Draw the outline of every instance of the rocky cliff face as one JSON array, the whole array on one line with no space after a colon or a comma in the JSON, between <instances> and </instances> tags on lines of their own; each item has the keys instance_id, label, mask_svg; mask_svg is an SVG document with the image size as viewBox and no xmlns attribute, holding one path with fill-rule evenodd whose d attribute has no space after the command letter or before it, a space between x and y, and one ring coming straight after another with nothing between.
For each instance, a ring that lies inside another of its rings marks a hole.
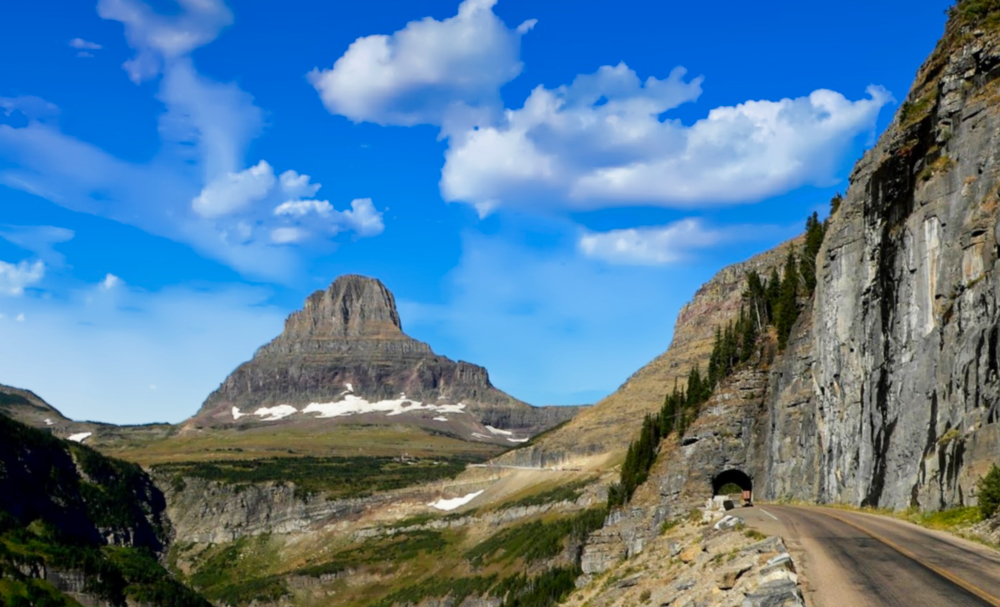
<instances>
[{"instance_id":1,"label":"rocky cliff face","mask_svg":"<svg viewBox=\"0 0 1000 607\"><path fill-rule=\"evenodd\" d=\"M1000 457L1000 387L998 349L1000 338L1000 277L997 273L1000 235L1000 35L995 15L979 18L959 5L936 49L919 72L913 88L888 130L855 167L846 199L832 218L818 261L818 286L793 330L787 349L770 365L757 366L752 398L730 397L742 375L722 385L681 445L669 446L663 458L670 465L655 477L662 509L705 498L712 476L728 468L739 468L752 476L757 496L770 499L789 498L896 508L936 509L974 503L977 479Z\"/></svg>"},{"instance_id":2,"label":"rocky cliff face","mask_svg":"<svg viewBox=\"0 0 1000 607\"><path fill-rule=\"evenodd\" d=\"M1000 34L989 18L979 19L959 4L941 42L919 72L914 87L889 130L855 168L847 198L834 218L820 256L821 268L818 290L797 332L794 347L773 374L769 407L773 430L762 475L769 495L790 495L890 507L936 508L973 502L976 480L1000 454L998 355L1000 284L997 277L1000 150ZM797 428L804 432L802 446L784 444L778 437Z\"/></svg>"},{"instance_id":3,"label":"rocky cliff face","mask_svg":"<svg viewBox=\"0 0 1000 607\"><path fill-rule=\"evenodd\" d=\"M190 425L247 424L262 419L269 422L344 418L372 422L390 415L394 421L451 420L470 414L478 425L462 431L482 436L484 440L517 441L525 439L486 430L484 425L532 434L570 418L578 409L570 407L535 408L515 399L492 386L485 368L434 354L429 345L404 335L393 296L380 281L350 274L339 278L328 289L310 295L303 309L288 317L283 334L259 349L252 360L238 367L208 399Z\"/></svg>"}]
</instances>

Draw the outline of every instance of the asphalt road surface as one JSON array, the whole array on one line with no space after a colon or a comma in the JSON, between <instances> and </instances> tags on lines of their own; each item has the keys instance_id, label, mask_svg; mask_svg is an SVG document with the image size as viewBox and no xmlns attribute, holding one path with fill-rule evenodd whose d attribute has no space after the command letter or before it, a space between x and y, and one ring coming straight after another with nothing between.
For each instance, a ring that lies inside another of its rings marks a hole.
<instances>
[{"instance_id":1,"label":"asphalt road surface","mask_svg":"<svg viewBox=\"0 0 1000 607\"><path fill-rule=\"evenodd\" d=\"M817 507L762 505L756 507L736 510L732 513L745 519L748 525L770 535L781 535L797 565L807 602L814 607L1000 607L1000 553L942 532L928 530L912 524L885 517Z\"/></svg>"}]
</instances>

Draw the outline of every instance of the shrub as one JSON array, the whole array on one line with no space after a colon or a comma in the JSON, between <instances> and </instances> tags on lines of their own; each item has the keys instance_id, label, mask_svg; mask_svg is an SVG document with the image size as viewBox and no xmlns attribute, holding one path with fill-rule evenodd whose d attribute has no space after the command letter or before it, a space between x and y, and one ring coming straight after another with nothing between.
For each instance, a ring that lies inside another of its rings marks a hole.
<instances>
[{"instance_id":1,"label":"shrub","mask_svg":"<svg viewBox=\"0 0 1000 607\"><path fill-rule=\"evenodd\" d=\"M979 480L978 485L978 503L981 514L984 519L990 518L995 515L1000 507L1000 469L994 464L986 475Z\"/></svg>"}]
</instances>

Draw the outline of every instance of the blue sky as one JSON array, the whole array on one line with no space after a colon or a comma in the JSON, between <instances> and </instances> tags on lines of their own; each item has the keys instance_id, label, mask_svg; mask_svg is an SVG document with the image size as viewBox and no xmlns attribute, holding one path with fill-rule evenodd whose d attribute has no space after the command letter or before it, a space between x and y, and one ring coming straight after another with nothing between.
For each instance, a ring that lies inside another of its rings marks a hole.
<instances>
[{"instance_id":1,"label":"blue sky","mask_svg":"<svg viewBox=\"0 0 1000 607\"><path fill-rule=\"evenodd\" d=\"M715 271L798 233L806 216L844 188L852 164L888 123L918 68L943 30L947 0L815 3L793 1L692 3L487 0L334 4L319 1L103 0L88 2L40 0L6 6L0 27L0 166L0 382L33 389L72 417L126 423L184 419L241 362L281 330L282 321L309 294L345 272L380 277L397 296L405 331L448 356L485 365L497 386L533 404L594 403L668 346L676 312Z\"/></svg>"}]
</instances>

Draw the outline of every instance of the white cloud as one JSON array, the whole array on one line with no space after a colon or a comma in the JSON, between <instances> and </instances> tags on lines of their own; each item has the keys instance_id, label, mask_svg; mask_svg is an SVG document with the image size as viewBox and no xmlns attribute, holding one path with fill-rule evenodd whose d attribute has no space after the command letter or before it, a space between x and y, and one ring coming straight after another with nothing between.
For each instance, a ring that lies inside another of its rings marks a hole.
<instances>
[{"instance_id":1,"label":"white cloud","mask_svg":"<svg viewBox=\"0 0 1000 607\"><path fill-rule=\"evenodd\" d=\"M338 212L328 200L308 200L288 201L274 208L274 215L302 222L309 216L314 216L320 221L325 223L327 230L334 234L341 232L352 232L358 237L369 237L381 234L384 230L383 213L377 210L370 198L352 200L350 209ZM272 231L272 242L284 244L304 241L311 236L310 232L302 229L287 228ZM311 227L322 227L325 224L314 221L308 224Z\"/></svg>"},{"instance_id":2,"label":"white cloud","mask_svg":"<svg viewBox=\"0 0 1000 607\"><path fill-rule=\"evenodd\" d=\"M386 125L442 124L448 120L476 123L500 109L499 88L520 74L523 66L519 58L521 37L535 24L535 20L528 21L511 30L492 12L497 0L466 0L460 5L456 16L440 21L429 17L408 23L404 28L390 35L374 35L358 38L335 63L332 69L314 69L308 76L328 110L356 122L366 121Z\"/></svg>"},{"instance_id":3,"label":"white cloud","mask_svg":"<svg viewBox=\"0 0 1000 607\"><path fill-rule=\"evenodd\" d=\"M123 161L93 145L64 134L57 125L58 107L35 97L0 98L0 113L22 112L30 120L22 128L0 123L0 184L31 193L75 211L95 214L191 245L200 253L252 277L293 281L299 270L298 256L290 249L273 247L272 232L288 219L273 215L273 206L282 201L313 197L321 185L290 169L277 176L269 163L263 160L247 168L246 157L251 142L264 130L264 111L254 104L253 97L234 83L215 82L198 72L189 53L213 40L232 20L232 14L221 0L179 0L179 11L162 16L141 0L98 0L99 16L123 23L128 43L137 53L123 66L135 83L161 76L156 95L165 107L158 124L162 147L148 163Z\"/></svg>"},{"instance_id":4,"label":"white cloud","mask_svg":"<svg viewBox=\"0 0 1000 607\"><path fill-rule=\"evenodd\" d=\"M208 184L192 202L192 207L201 217L212 218L219 217L243 210L251 203L265 198L274 186L275 178L272 167L265 161L261 160L258 164L238 173L229 173Z\"/></svg>"},{"instance_id":5,"label":"white cloud","mask_svg":"<svg viewBox=\"0 0 1000 607\"><path fill-rule=\"evenodd\" d=\"M91 58L95 56L91 53L84 51L79 51L76 56L80 58Z\"/></svg>"},{"instance_id":6,"label":"white cloud","mask_svg":"<svg viewBox=\"0 0 1000 607\"><path fill-rule=\"evenodd\" d=\"M0 97L0 106L3 110L5 115L10 116L16 111L22 113L30 120L41 122L47 122L59 116L60 110L56 105L36 96L19 96L14 98L4 97Z\"/></svg>"},{"instance_id":7,"label":"white cloud","mask_svg":"<svg viewBox=\"0 0 1000 607\"><path fill-rule=\"evenodd\" d=\"M16 264L0 261L0 295L19 296L24 294L24 289L41 281L45 274L45 264L39 260L32 262L24 260Z\"/></svg>"},{"instance_id":8,"label":"white cloud","mask_svg":"<svg viewBox=\"0 0 1000 607\"><path fill-rule=\"evenodd\" d=\"M662 226L609 230L605 232L586 232L578 239L578 248L586 257L622 265L663 265L688 260L695 250L712 248L722 243L733 243L778 238L784 235L784 229L773 226L760 225L750 226L733 226L722 228L707 228L700 219L688 218Z\"/></svg>"},{"instance_id":9,"label":"white cloud","mask_svg":"<svg viewBox=\"0 0 1000 607\"><path fill-rule=\"evenodd\" d=\"M382 233L384 229L383 217L382 213L376 210L370 198L352 200L351 209L339 212L339 224L361 237L375 236Z\"/></svg>"},{"instance_id":10,"label":"white cloud","mask_svg":"<svg viewBox=\"0 0 1000 607\"><path fill-rule=\"evenodd\" d=\"M288 201L283 203L274 209L274 214L280 216L303 217L311 213L315 213L321 215L328 215L333 211L334 207L328 201L322 200L299 200L297 201Z\"/></svg>"},{"instance_id":11,"label":"white cloud","mask_svg":"<svg viewBox=\"0 0 1000 607\"><path fill-rule=\"evenodd\" d=\"M16 322L22 323L26 321L26 317L24 313L19 313L16 318Z\"/></svg>"},{"instance_id":12,"label":"white cloud","mask_svg":"<svg viewBox=\"0 0 1000 607\"><path fill-rule=\"evenodd\" d=\"M70 241L75 235L74 231L66 228L51 226L34 226L0 225L0 237L17 246L33 253L50 266L61 266L64 261L64 255L54 250L54 245Z\"/></svg>"},{"instance_id":13,"label":"white cloud","mask_svg":"<svg viewBox=\"0 0 1000 607\"><path fill-rule=\"evenodd\" d=\"M852 102L834 91L818 90L806 97L776 101L750 101L734 107L718 107L690 127L661 117L663 113L700 96L701 80L684 81L684 71L678 68L665 80L650 78L643 82L625 65L601 67L595 74L578 76L571 85L555 89L535 88L521 109L507 111L501 125L477 129L452 137L440 185L445 200L472 203L482 212L500 206L545 206L588 208L642 204L676 207L695 207L708 204L752 202L808 184L828 185L844 151L859 134L873 130L880 109L893 99L882 87L868 87L869 98Z\"/></svg>"},{"instance_id":14,"label":"white cloud","mask_svg":"<svg viewBox=\"0 0 1000 607\"><path fill-rule=\"evenodd\" d=\"M283 227L272 230L271 235L271 241L276 244L291 244L303 241L309 236L309 233L299 228L293 227Z\"/></svg>"},{"instance_id":15,"label":"white cloud","mask_svg":"<svg viewBox=\"0 0 1000 607\"><path fill-rule=\"evenodd\" d=\"M234 16L222 0L176 0L183 10L179 14L167 16L155 13L150 6L137 0L99 0L97 10L100 18L122 22L125 27L125 35L130 46L138 52L123 65L133 82L139 83L157 76L165 66L215 39L224 27L232 23Z\"/></svg>"},{"instance_id":16,"label":"white cloud","mask_svg":"<svg viewBox=\"0 0 1000 607\"><path fill-rule=\"evenodd\" d=\"M314 196L321 186L321 184L315 183L310 183L310 175L299 174L293 170L287 170L280 175L280 184L282 192L287 196L294 198L308 198Z\"/></svg>"},{"instance_id":17,"label":"white cloud","mask_svg":"<svg viewBox=\"0 0 1000 607\"><path fill-rule=\"evenodd\" d=\"M102 45L79 38L74 38L69 41L69 46L76 49L87 50L99 50L103 48Z\"/></svg>"},{"instance_id":18,"label":"white cloud","mask_svg":"<svg viewBox=\"0 0 1000 607\"><path fill-rule=\"evenodd\" d=\"M100 283L100 287L102 290L109 291L118 287L122 286L124 282L121 278L113 274L107 273L105 277Z\"/></svg>"}]
</instances>

